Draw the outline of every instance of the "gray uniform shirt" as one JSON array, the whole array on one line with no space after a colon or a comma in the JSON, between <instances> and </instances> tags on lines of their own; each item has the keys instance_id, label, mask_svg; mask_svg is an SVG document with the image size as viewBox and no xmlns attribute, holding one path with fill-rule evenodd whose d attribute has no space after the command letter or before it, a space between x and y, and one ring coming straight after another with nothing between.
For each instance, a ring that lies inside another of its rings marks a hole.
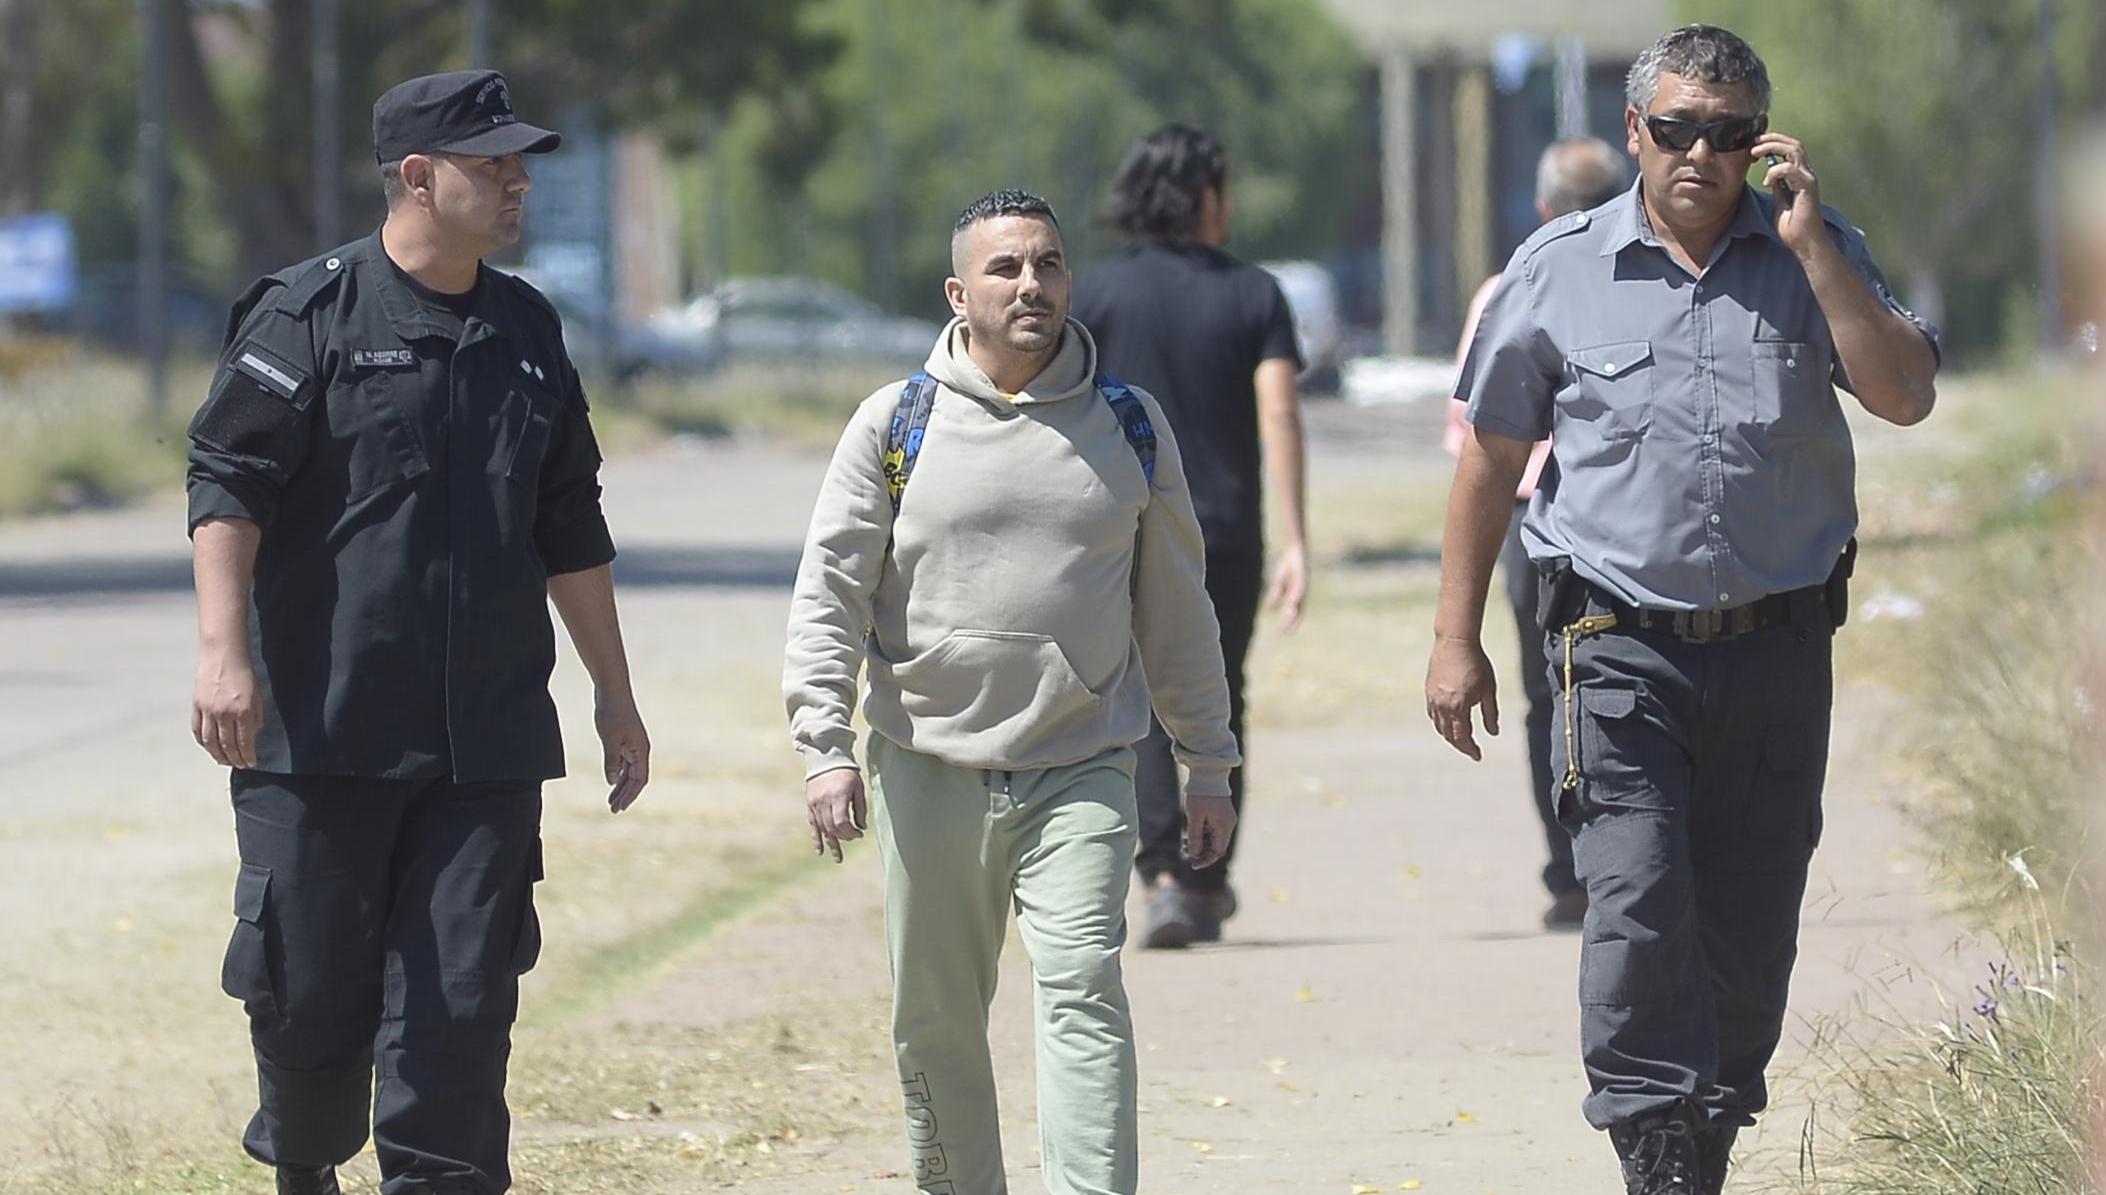
<instances>
[{"instance_id":1,"label":"gray uniform shirt","mask_svg":"<svg viewBox=\"0 0 2106 1195\"><path fill-rule=\"evenodd\" d=\"M1634 605L1667 609L1724 609L1825 581L1855 528L1854 453L1835 386L1851 389L1825 317L1800 264L1777 235L1773 200L1748 187L1734 222L1698 278L1686 271L1653 236L1636 187L1601 207L1550 221L1518 249L1485 308L1456 387L1471 423L1493 433L1528 441L1552 438L1552 457L1523 525L1523 539L1533 560L1566 558L1581 576ZM1857 230L1824 206L1825 223L1843 255L1891 309L1917 324L1936 349L1937 331L1895 301Z\"/></svg>"}]
</instances>

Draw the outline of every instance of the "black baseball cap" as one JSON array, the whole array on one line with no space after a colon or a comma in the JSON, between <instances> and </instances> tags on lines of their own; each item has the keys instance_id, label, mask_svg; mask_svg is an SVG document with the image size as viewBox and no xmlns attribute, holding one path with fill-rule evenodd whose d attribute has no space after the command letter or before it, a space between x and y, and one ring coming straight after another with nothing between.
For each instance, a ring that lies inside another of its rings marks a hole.
<instances>
[{"instance_id":1,"label":"black baseball cap","mask_svg":"<svg viewBox=\"0 0 2106 1195\"><path fill-rule=\"evenodd\" d=\"M546 153L559 148L560 134L516 120L503 75L495 70L482 69L441 73L410 79L388 90L375 102L373 115L376 162L395 162L410 154L447 152L482 157L501 157L517 153Z\"/></svg>"}]
</instances>

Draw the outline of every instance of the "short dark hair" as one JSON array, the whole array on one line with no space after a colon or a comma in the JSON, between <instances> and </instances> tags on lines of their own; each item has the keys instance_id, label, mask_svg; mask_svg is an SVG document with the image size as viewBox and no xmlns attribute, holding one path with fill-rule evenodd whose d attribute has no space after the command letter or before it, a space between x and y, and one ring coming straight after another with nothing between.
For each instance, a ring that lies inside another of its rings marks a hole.
<instances>
[{"instance_id":1,"label":"short dark hair","mask_svg":"<svg viewBox=\"0 0 2106 1195\"><path fill-rule=\"evenodd\" d=\"M1638 56L1626 77L1627 102L1642 112L1648 109L1656 93L1659 74L1669 73L1707 84L1747 83L1758 112L1767 112L1772 98L1772 86L1763 61L1743 38L1719 26L1693 23L1671 31Z\"/></svg>"},{"instance_id":2,"label":"short dark hair","mask_svg":"<svg viewBox=\"0 0 2106 1195\"><path fill-rule=\"evenodd\" d=\"M1226 154L1218 140L1200 129L1180 123L1168 124L1136 142L1118 167L1099 219L1130 238L1173 242L1191 239L1198 231L1204 191L1223 188L1228 174Z\"/></svg>"},{"instance_id":3,"label":"short dark hair","mask_svg":"<svg viewBox=\"0 0 2106 1195\"><path fill-rule=\"evenodd\" d=\"M381 163L379 167L382 194L387 207L392 210L407 194L407 189L402 172L402 160L398 159L390 162Z\"/></svg>"},{"instance_id":4,"label":"short dark hair","mask_svg":"<svg viewBox=\"0 0 2106 1195\"><path fill-rule=\"evenodd\" d=\"M1031 216L1042 217L1058 228L1059 222L1050 203L1038 195L1018 189L1004 188L984 195L963 209L954 223L953 234L961 233L976 224L989 219L1007 216Z\"/></svg>"}]
</instances>

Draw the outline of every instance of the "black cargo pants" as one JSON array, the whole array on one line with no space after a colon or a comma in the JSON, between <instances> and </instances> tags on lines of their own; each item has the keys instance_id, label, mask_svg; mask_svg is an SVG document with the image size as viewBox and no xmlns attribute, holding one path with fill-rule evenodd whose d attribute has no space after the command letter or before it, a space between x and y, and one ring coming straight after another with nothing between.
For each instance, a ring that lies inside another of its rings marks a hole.
<instances>
[{"instance_id":1,"label":"black cargo pants","mask_svg":"<svg viewBox=\"0 0 2106 1195\"><path fill-rule=\"evenodd\" d=\"M1584 1113L1597 1129L1688 1100L1714 1124L1749 1125L1768 1100L1764 1072L1781 1036L1808 866L1818 838L1830 726L1833 624L1825 607L1813 601L1787 625L1724 641L1694 644L1662 632L1616 629L1576 641L1568 715L1563 636L1554 629L1545 637L1557 711L1551 734L1553 765L1561 783L1574 763L1578 784L1560 792L1559 817L1574 834L1574 865L1591 898L1582 945L1580 991L1583 1057L1591 1086Z\"/></svg>"},{"instance_id":2,"label":"black cargo pants","mask_svg":"<svg viewBox=\"0 0 2106 1195\"><path fill-rule=\"evenodd\" d=\"M1188 866L1182 853L1185 825L1180 778L1170 737L1159 721L1151 717L1149 736L1134 746L1139 841L1135 865L1145 885L1168 873L1187 891L1219 892L1227 887L1240 828L1233 836L1220 862L1201 871ZM1229 692L1231 733L1244 755L1245 664L1267 584L1262 551L1207 552L1205 584L1221 631L1224 663ZM1243 806L1243 766L1231 770L1229 781L1232 806L1240 816Z\"/></svg>"},{"instance_id":3,"label":"black cargo pants","mask_svg":"<svg viewBox=\"0 0 2106 1195\"><path fill-rule=\"evenodd\" d=\"M541 943L530 887L540 876L540 782L453 783L234 772L232 790L241 865L235 892L235 926L223 968L223 986L248 1012L260 1084L260 1105L243 1138L246 1149L263 1163L314 1166L340 1164L357 1153L372 1130L387 1195L496 1195L510 1186L505 1078L520 975L533 966Z\"/></svg>"}]
</instances>

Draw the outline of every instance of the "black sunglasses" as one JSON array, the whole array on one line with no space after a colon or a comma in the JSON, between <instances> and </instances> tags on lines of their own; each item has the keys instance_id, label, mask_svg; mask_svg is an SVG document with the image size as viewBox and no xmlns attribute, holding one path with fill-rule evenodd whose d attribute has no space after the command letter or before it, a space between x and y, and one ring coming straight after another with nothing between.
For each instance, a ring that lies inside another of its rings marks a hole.
<instances>
[{"instance_id":1,"label":"black sunglasses","mask_svg":"<svg viewBox=\"0 0 2106 1195\"><path fill-rule=\"evenodd\" d=\"M1768 129L1767 114L1759 114L1751 117L1738 117L1702 122L1657 115L1644 115L1643 122L1657 145L1673 152L1688 152L1700 138L1707 140L1714 152L1731 153L1749 149Z\"/></svg>"}]
</instances>

